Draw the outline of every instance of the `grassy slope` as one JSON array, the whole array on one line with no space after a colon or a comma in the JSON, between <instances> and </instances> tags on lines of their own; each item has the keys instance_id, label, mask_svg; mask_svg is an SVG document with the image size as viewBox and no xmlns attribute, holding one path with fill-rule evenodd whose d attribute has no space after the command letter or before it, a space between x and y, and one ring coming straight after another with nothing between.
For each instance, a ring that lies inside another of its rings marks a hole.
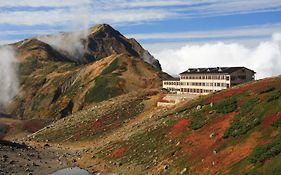
<instances>
[{"instance_id":1,"label":"grassy slope","mask_svg":"<svg viewBox=\"0 0 281 175\"><path fill-rule=\"evenodd\" d=\"M281 77L277 77L253 82L220 92L168 109L154 107L159 95L154 96L136 93L129 96L121 96L109 102L105 101L97 107L89 107L88 111L83 111L67 118L66 121L60 121L53 126L34 135L35 139L43 140L48 139L55 142L68 141L76 141L75 147L89 148L90 152L83 154L79 162L81 166L90 167L95 164L92 169L107 172L124 172L128 174L223 174L275 174L279 172L281 151L279 121L281 117ZM272 123L276 123L273 127Z\"/></svg>"},{"instance_id":2,"label":"grassy slope","mask_svg":"<svg viewBox=\"0 0 281 175\"><path fill-rule=\"evenodd\" d=\"M21 90L20 95L16 97L12 104L10 105L9 110L12 113L23 119L37 118L52 119L59 119L78 111L93 103L97 103L125 93L141 89L150 88L160 88L161 79L164 74L155 70L149 65L138 59L130 57L126 55L113 55L90 64L82 65L75 65L74 63L49 61L46 59L41 58L40 54L36 53L37 55L23 59L20 66L19 75L20 73ZM138 72L144 72L147 74L140 73ZM135 81L137 83L130 83Z\"/></svg>"}]
</instances>

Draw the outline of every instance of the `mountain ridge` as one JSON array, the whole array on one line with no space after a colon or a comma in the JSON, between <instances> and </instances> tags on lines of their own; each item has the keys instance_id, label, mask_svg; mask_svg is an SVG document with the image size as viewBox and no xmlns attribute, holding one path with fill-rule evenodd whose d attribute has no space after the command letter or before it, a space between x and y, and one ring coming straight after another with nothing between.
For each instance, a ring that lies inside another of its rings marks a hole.
<instances>
[{"instance_id":1,"label":"mountain ridge","mask_svg":"<svg viewBox=\"0 0 281 175\"><path fill-rule=\"evenodd\" d=\"M63 33L56 35L51 35L35 37L18 42L10 45L15 49L17 57L19 61L19 70L20 92L8 106L5 112L22 118L34 118L57 119L78 111L90 104L99 102L134 90L150 88L160 88L162 80L171 76L162 72L160 63L134 39L128 39L119 32L106 24L91 27L86 33L81 32ZM146 61L142 55L145 55Z\"/></svg>"}]
</instances>

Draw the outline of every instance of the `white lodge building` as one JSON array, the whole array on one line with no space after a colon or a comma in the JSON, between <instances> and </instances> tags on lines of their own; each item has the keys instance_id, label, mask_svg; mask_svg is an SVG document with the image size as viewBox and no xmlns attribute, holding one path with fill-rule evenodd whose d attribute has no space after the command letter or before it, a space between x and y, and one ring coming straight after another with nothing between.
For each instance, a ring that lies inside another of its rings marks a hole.
<instances>
[{"instance_id":1,"label":"white lodge building","mask_svg":"<svg viewBox=\"0 0 281 175\"><path fill-rule=\"evenodd\" d=\"M219 67L215 68L193 68L181 73L180 75L180 79L168 80L163 81L163 88L171 92L176 93L181 93L202 94L207 94L213 92L218 91L229 88L234 85L247 82L255 79L255 73L254 71L244 67Z\"/></svg>"}]
</instances>

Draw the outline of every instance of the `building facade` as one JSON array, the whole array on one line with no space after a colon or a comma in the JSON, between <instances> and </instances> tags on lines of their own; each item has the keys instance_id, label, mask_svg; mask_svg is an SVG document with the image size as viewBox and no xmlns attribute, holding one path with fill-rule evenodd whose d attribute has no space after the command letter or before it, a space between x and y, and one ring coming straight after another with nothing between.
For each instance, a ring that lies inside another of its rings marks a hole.
<instances>
[{"instance_id":1,"label":"building facade","mask_svg":"<svg viewBox=\"0 0 281 175\"><path fill-rule=\"evenodd\" d=\"M179 79L167 80L163 81L163 88L173 93L180 93L201 94L207 94L229 88L235 85L251 81L255 79L255 73L254 71L244 67L219 67L215 68L193 68L181 73Z\"/></svg>"}]
</instances>

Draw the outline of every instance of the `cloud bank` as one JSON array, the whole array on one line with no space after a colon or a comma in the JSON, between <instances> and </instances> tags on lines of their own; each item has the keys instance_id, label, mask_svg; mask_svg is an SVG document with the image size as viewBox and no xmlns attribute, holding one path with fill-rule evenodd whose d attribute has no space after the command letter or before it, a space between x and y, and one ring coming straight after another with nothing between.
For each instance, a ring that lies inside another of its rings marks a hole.
<instances>
[{"instance_id":1,"label":"cloud bank","mask_svg":"<svg viewBox=\"0 0 281 175\"><path fill-rule=\"evenodd\" d=\"M82 40L85 40L88 34L88 31L84 30L86 31L70 33L65 33L58 35L52 35L36 37L40 40L50 45L58 50L63 51L67 54L72 57L73 61L76 61L85 54L86 51L83 44Z\"/></svg>"},{"instance_id":2,"label":"cloud bank","mask_svg":"<svg viewBox=\"0 0 281 175\"><path fill-rule=\"evenodd\" d=\"M15 55L13 48L6 46L4 47L0 47L0 106L5 106L18 92L18 88L17 69L17 65Z\"/></svg>"},{"instance_id":3,"label":"cloud bank","mask_svg":"<svg viewBox=\"0 0 281 175\"><path fill-rule=\"evenodd\" d=\"M272 76L281 75L281 33L273 34L271 39L264 42L260 42L257 46L253 47L248 47L242 44L238 43L225 43L221 42L213 43L199 44L195 45L189 44L177 49L173 49L163 50L152 54L159 60L162 66L163 70L173 75L176 75L185 70L189 68L196 67L206 67L239 66L244 66L252 69L257 72L256 76L258 79L267 77Z\"/></svg>"},{"instance_id":4,"label":"cloud bank","mask_svg":"<svg viewBox=\"0 0 281 175\"><path fill-rule=\"evenodd\" d=\"M0 24L21 25L49 25L53 26L62 25L68 25L76 22L80 23L81 19L86 17L90 23L100 23L121 24L147 22L169 19L209 17L212 16L220 16L238 14L242 14L262 12L269 12L280 11L281 7L281 0L256 0L251 2L243 0L195 0L145 0L141 1L137 0L82 0L79 1L75 0L10 0L8 1L0 1L0 7L3 11L0 11ZM25 9L22 7L28 7Z\"/></svg>"}]
</instances>

